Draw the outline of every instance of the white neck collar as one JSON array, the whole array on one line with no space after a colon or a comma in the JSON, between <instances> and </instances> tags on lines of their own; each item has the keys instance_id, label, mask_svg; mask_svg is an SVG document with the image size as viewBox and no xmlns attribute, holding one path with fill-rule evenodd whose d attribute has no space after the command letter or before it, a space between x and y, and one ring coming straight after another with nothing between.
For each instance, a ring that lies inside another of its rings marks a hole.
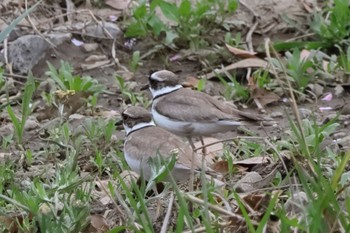
<instances>
[{"instance_id":1,"label":"white neck collar","mask_svg":"<svg viewBox=\"0 0 350 233\"><path fill-rule=\"evenodd\" d=\"M124 128L126 132L126 135L128 135L134 131L136 131L136 130L150 126L155 126L154 122L152 121L148 122L145 122L139 123L135 125L131 128L129 127L125 124L123 124Z\"/></svg>"},{"instance_id":2,"label":"white neck collar","mask_svg":"<svg viewBox=\"0 0 350 233\"><path fill-rule=\"evenodd\" d=\"M170 86L172 87L168 86L164 87L158 90L156 90L150 87L150 90L152 94L153 98L155 98L162 95L172 92L181 88L183 88L183 86L179 84L175 85L177 86Z\"/></svg>"}]
</instances>

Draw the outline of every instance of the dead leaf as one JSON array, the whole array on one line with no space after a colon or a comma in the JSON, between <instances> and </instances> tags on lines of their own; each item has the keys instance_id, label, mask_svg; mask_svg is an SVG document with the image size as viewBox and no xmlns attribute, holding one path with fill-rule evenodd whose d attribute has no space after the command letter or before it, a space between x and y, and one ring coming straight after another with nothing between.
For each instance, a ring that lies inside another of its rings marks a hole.
<instances>
[{"instance_id":1,"label":"dead leaf","mask_svg":"<svg viewBox=\"0 0 350 233\"><path fill-rule=\"evenodd\" d=\"M19 225L17 224L23 224L24 215L18 213L8 216L0 216L0 225L6 228L7 232L11 233L15 233L19 232ZM32 216L30 214L29 219L30 220L32 220Z\"/></svg>"},{"instance_id":2,"label":"dead leaf","mask_svg":"<svg viewBox=\"0 0 350 233\"><path fill-rule=\"evenodd\" d=\"M254 88L251 92L251 94L253 99L257 99L263 107L271 103L272 103L276 102L280 100L280 96L272 92L270 92L264 89L260 88Z\"/></svg>"},{"instance_id":3,"label":"dead leaf","mask_svg":"<svg viewBox=\"0 0 350 233\"><path fill-rule=\"evenodd\" d=\"M180 84L182 84L182 86L192 88L197 88L199 80L200 79L198 79L195 77L191 76L187 76L184 82Z\"/></svg>"},{"instance_id":4,"label":"dead leaf","mask_svg":"<svg viewBox=\"0 0 350 233\"><path fill-rule=\"evenodd\" d=\"M56 99L59 103L64 105L64 113L68 116L69 116L75 113L82 107L86 105L86 98L91 94L88 92L79 92L75 93L74 91L56 91L55 94ZM39 122L46 119L50 119L54 118L58 116L58 111L57 107L52 105L53 106L46 106L42 109L38 111L39 116L38 114L37 118Z\"/></svg>"},{"instance_id":5,"label":"dead leaf","mask_svg":"<svg viewBox=\"0 0 350 233\"><path fill-rule=\"evenodd\" d=\"M220 74L224 74L226 70L227 71L230 71L239 68L248 68L252 67L261 68L267 68L269 63L264 60L259 58L249 58L237 62L227 66L222 69L220 69L214 70L214 71L204 75L200 78L204 78L211 79L215 77Z\"/></svg>"},{"instance_id":6,"label":"dead leaf","mask_svg":"<svg viewBox=\"0 0 350 233\"><path fill-rule=\"evenodd\" d=\"M91 215L90 218L90 223L87 227L83 232L86 233L103 233L108 231L110 227L109 226L106 221L104 217L100 215Z\"/></svg>"},{"instance_id":7,"label":"dead leaf","mask_svg":"<svg viewBox=\"0 0 350 233\"><path fill-rule=\"evenodd\" d=\"M81 64L81 66L82 70L87 71L85 70L90 70L104 66L109 64L110 62L109 60L105 60L103 61L97 61L91 64Z\"/></svg>"},{"instance_id":8,"label":"dead leaf","mask_svg":"<svg viewBox=\"0 0 350 233\"><path fill-rule=\"evenodd\" d=\"M243 176L241 180L239 180L234 186L234 190L235 188L236 192L241 193L251 192L260 188L260 187L258 184L258 183L263 181L263 178L256 172L250 172Z\"/></svg>"},{"instance_id":9,"label":"dead leaf","mask_svg":"<svg viewBox=\"0 0 350 233\"><path fill-rule=\"evenodd\" d=\"M104 110L100 111L96 111L95 116L100 116L106 119L114 119L120 116L120 113L118 111L112 110Z\"/></svg>"},{"instance_id":10,"label":"dead leaf","mask_svg":"<svg viewBox=\"0 0 350 233\"><path fill-rule=\"evenodd\" d=\"M260 164L269 163L269 158L265 156L260 156L258 157L254 157L239 161L235 161L232 163L236 165L247 166L247 165L250 166Z\"/></svg>"},{"instance_id":11,"label":"dead leaf","mask_svg":"<svg viewBox=\"0 0 350 233\"><path fill-rule=\"evenodd\" d=\"M244 201L244 202L250 206L253 210L258 211L264 212L266 207L267 207L270 199L270 196L265 193L261 194L253 194L243 195L243 197L241 197ZM263 207L263 211L261 211L262 209Z\"/></svg>"},{"instance_id":12,"label":"dead leaf","mask_svg":"<svg viewBox=\"0 0 350 233\"><path fill-rule=\"evenodd\" d=\"M240 58L256 58L255 54L256 55L257 53L256 52L252 52L236 48L231 46L227 44L225 44L228 50L235 55Z\"/></svg>"},{"instance_id":13,"label":"dead leaf","mask_svg":"<svg viewBox=\"0 0 350 233\"><path fill-rule=\"evenodd\" d=\"M128 8L129 8L131 0L106 0L104 3L109 6L115 9L120 10L124 10Z\"/></svg>"},{"instance_id":14,"label":"dead leaf","mask_svg":"<svg viewBox=\"0 0 350 233\"><path fill-rule=\"evenodd\" d=\"M222 161L215 162L211 167L213 170L222 174L224 174L228 173L229 170L228 163L227 161L221 160Z\"/></svg>"}]
</instances>

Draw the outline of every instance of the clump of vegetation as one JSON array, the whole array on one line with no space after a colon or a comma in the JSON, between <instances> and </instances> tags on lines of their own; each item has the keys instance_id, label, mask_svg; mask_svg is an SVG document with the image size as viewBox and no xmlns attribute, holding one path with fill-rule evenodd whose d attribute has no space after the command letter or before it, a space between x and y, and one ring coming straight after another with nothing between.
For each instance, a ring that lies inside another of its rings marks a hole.
<instances>
[{"instance_id":1,"label":"clump of vegetation","mask_svg":"<svg viewBox=\"0 0 350 233\"><path fill-rule=\"evenodd\" d=\"M216 1L208 0L197 0L194 4L189 0L182 0L179 4L175 3L171 3L163 0L159 0L155 1L152 1L148 7L146 1L142 1L138 6L133 9L133 22L129 24L126 33L127 36L132 37L144 37L148 36L156 40L163 33L165 33L163 42L172 47L175 39L182 41L182 46L195 49L206 47L208 44L205 39L204 35L208 35L215 28L219 25L223 25L225 17L233 13L237 8L238 4L236 0L220 0ZM159 8L165 17L171 22L172 26L163 22L163 21L156 13L156 8Z\"/></svg>"}]
</instances>

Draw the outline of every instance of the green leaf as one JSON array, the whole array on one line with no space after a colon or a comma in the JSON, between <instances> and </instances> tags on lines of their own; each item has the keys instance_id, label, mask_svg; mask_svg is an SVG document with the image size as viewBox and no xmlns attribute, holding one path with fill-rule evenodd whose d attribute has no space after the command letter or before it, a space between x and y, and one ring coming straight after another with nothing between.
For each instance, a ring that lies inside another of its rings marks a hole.
<instances>
[{"instance_id":1,"label":"green leaf","mask_svg":"<svg viewBox=\"0 0 350 233\"><path fill-rule=\"evenodd\" d=\"M228 3L227 9L229 12L233 12L237 10L238 6L238 4L237 0L229 0Z\"/></svg>"},{"instance_id":2,"label":"green leaf","mask_svg":"<svg viewBox=\"0 0 350 233\"><path fill-rule=\"evenodd\" d=\"M189 0L183 0L180 5L178 11L179 15L184 17L185 16L189 16L191 13L191 4Z\"/></svg>"},{"instance_id":3,"label":"green leaf","mask_svg":"<svg viewBox=\"0 0 350 233\"><path fill-rule=\"evenodd\" d=\"M58 84L62 91L63 90L67 90L66 86L62 80L61 80L57 71L55 67L49 62L47 62L49 69L50 70L46 72L46 75L48 75Z\"/></svg>"},{"instance_id":4,"label":"green leaf","mask_svg":"<svg viewBox=\"0 0 350 233\"><path fill-rule=\"evenodd\" d=\"M133 15L136 19L140 19L144 18L147 14L147 10L146 5L142 5L136 9L133 14Z\"/></svg>"},{"instance_id":5,"label":"green leaf","mask_svg":"<svg viewBox=\"0 0 350 233\"><path fill-rule=\"evenodd\" d=\"M22 102L22 126L21 126L24 130L24 126L27 118L30 114L31 110L30 106L30 102L32 99L33 94L35 90L35 84L33 75L31 73L28 75L28 79L26 83L23 95Z\"/></svg>"},{"instance_id":6,"label":"green leaf","mask_svg":"<svg viewBox=\"0 0 350 233\"><path fill-rule=\"evenodd\" d=\"M161 21L157 15L154 14L150 16L148 23L149 27L151 28L154 35L158 36L161 32L166 30L167 28L165 24Z\"/></svg>"},{"instance_id":7,"label":"green leaf","mask_svg":"<svg viewBox=\"0 0 350 233\"><path fill-rule=\"evenodd\" d=\"M175 3L171 3L165 2L164 1L160 3L159 6L161 8L162 12L163 13L165 17L178 23L179 23L179 14L178 9Z\"/></svg>"},{"instance_id":8,"label":"green leaf","mask_svg":"<svg viewBox=\"0 0 350 233\"><path fill-rule=\"evenodd\" d=\"M127 38L128 37L143 37L147 36L147 32L144 27L142 23L137 21L138 22L131 23L128 27L125 34Z\"/></svg>"}]
</instances>

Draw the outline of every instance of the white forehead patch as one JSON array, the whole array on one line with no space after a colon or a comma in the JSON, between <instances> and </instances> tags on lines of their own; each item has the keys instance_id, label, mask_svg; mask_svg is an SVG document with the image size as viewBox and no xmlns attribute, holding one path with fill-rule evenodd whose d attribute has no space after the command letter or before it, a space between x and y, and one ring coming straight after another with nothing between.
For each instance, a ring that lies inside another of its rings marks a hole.
<instances>
[{"instance_id":1,"label":"white forehead patch","mask_svg":"<svg viewBox=\"0 0 350 233\"><path fill-rule=\"evenodd\" d=\"M165 80L160 77L159 76L160 72L156 72L151 75L151 79L162 82L163 81Z\"/></svg>"}]
</instances>

